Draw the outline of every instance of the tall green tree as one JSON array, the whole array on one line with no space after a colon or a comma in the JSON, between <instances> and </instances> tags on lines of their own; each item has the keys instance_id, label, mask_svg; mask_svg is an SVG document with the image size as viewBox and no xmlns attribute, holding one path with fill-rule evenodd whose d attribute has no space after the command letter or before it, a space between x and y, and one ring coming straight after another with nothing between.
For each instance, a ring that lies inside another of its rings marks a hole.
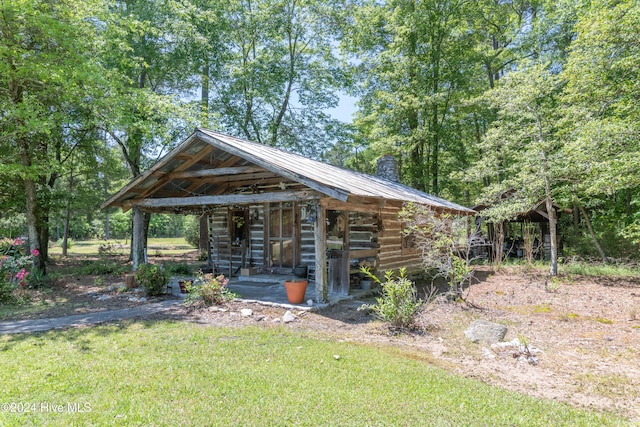
<instances>
[{"instance_id":1,"label":"tall green tree","mask_svg":"<svg viewBox=\"0 0 640 427\"><path fill-rule=\"evenodd\" d=\"M580 18L575 27L576 36L570 46L568 60L563 72L567 85L564 95L564 126L566 133L565 159L573 177L573 191L579 198L579 204L598 211L599 223L609 229L607 222L618 236L627 235L639 240L640 218L637 207L640 184L640 173L636 167L640 149L637 142L640 135L640 108L638 101L640 94L640 5L637 1L594 1ZM616 210L616 203L611 202L618 198L624 199L624 208Z\"/></svg>"},{"instance_id":2,"label":"tall green tree","mask_svg":"<svg viewBox=\"0 0 640 427\"><path fill-rule=\"evenodd\" d=\"M483 138L481 149L486 155L468 171L469 179L493 183L485 189L486 201L500 200L500 195L507 190L513 190L510 197L483 212L492 222L499 223L514 218L520 213L528 211L543 202L548 216L551 239L551 275L556 275L558 259L556 201L564 186L562 171L561 141L556 123L559 118L558 101L562 88L562 80L550 70L548 65L535 64L522 65L520 70L510 73L492 90L487 93L487 99L497 111L497 117Z\"/></svg>"},{"instance_id":3,"label":"tall green tree","mask_svg":"<svg viewBox=\"0 0 640 427\"><path fill-rule=\"evenodd\" d=\"M222 37L210 31L202 31L202 36L212 44L215 57L204 58L207 72L209 110L219 113L220 125L227 131L264 144L290 149L314 157L320 157L335 139L330 131L341 125L324 111L328 108L336 106L338 100L336 92L343 84L339 59L337 55L335 29L341 1L297 0L261 0L241 1L235 0L225 3L221 15L225 31Z\"/></svg>"},{"instance_id":4,"label":"tall green tree","mask_svg":"<svg viewBox=\"0 0 640 427\"><path fill-rule=\"evenodd\" d=\"M83 124L77 122L76 107L92 101L93 91L103 78L95 59L96 48L95 39L97 20L101 5L99 1L61 1L13 0L0 2L0 143L4 165L0 171L4 180L19 181L24 193L24 204L29 240L31 249L39 249L42 254L36 267L44 271L47 254L48 224L51 197L50 193L59 175L62 147L72 143L69 137Z\"/></svg>"},{"instance_id":5,"label":"tall green tree","mask_svg":"<svg viewBox=\"0 0 640 427\"><path fill-rule=\"evenodd\" d=\"M351 28L346 31L343 41L345 48L358 58L355 72L359 86L356 92L360 97L356 127L370 148L379 155L389 151L399 157L406 182L419 189L441 195L443 188L443 178L451 172L450 168L458 167L454 157L466 155L460 135L469 133L459 127L470 125L462 119L469 113L464 100L479 93L478 75L482 72L473 52L474 41L465 14L465 2L453 0L433 0L421 2L403 0L384 2L366 2L354 9Z\"/></svg>"}]
</instances>

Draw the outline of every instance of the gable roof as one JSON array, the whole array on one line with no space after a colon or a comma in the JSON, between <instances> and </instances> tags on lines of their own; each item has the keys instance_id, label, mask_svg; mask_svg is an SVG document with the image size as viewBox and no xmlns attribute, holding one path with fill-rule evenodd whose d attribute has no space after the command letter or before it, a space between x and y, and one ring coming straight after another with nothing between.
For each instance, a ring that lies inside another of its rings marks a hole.
<instances>
[{"instance_id":1,"label":"gable roof","mask_svg":"<svg viewBox=\"0 0 640 427\"><path fill-rule=\"evenodd\" d=\"M103 204L102 208L120 206L126 209L131 202L138 199L175 198L183 207L199 196L215 204L215 195L234 194L239 195L233 200L243 201L241 195L253 192L265 192L269 187L277 190L307 191L299 197L312 198L313 194L331 197L344 202L354 198L370 198L387 200L408 201L429 205L435 208L458 213L473 214L472 210L438 197L433 196L396 182L324 163L272 147L204 129L198 129L184 141L147 171L133 180Z\"/></svg>"}]
</instances>

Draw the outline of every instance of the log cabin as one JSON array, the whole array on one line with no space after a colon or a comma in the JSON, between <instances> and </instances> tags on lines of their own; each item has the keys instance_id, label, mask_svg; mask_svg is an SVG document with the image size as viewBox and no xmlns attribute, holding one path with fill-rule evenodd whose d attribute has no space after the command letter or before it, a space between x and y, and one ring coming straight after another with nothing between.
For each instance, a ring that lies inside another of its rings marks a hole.
<instances>
[{"instance_id":1,"label":"log cabin","mask_svg":"<svg viewBox=\"0 0 640 427\"><path fill-rule=\"evenodd\" d=\"M142 261L144 252L143 212L159 212L181 214L195 214L207 220L209 241L208 262L213 269L228 276L257 273L289 273L302 269L314 284L317 303L327 301L329 293L343 294L348 292L361 266L370 266L378 272L405 267L410 271L421 270L421 258L402 233L403 226L397 216L405 202L425 204L439 211L470 216L475 211L399 183L398 164L392 156L383 156L378 162L378 174L374 176L327 164L279 149L204 129L196 129L190 136L143 174L134 179L104 203L101 208L119 207L133 212L133 255L134 269Z\"/></svg>"}]
</instances>

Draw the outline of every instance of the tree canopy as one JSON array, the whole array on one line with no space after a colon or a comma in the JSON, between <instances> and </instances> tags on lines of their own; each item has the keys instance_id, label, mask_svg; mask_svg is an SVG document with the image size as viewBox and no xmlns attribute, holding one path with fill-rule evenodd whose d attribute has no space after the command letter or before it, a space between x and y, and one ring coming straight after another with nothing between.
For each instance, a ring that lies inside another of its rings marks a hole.
<instances>
[{"instance_id":1,"label":"tree canopy","mask_svg":"<svg viewBox=\"0 0 640 427\"><path fill-rule=\"evenodd\" d=\"M43 250L43 264L51 227L61 228L65 216L71 216L70 233L91 234L113 214L114 226L122 222L118 214L98 211L99 199L116 190L126 179L139 175L196 126L209 127L248 139L370 172L379 156L390 153L398 157L403 183L466 205L494 202L498 194L513 191L484 214L495 220L508 219L545 201L578 214L558 219L563 236L572 241L564 249L585 255L636 257L640 233L640 173L637 167L640 130L640 4L630 0L481 0L473 3L459 0L243 0L125 1L83 0L0 0L0 223L6 234L27 233L33 249ZM339 102L340 92L356 97L358 110L353 123L341 123L327 112ZM14 223L13 218L23 218L24 227ZM22 191L12 191L16 182Z\"/></svg>"}]
</instances>

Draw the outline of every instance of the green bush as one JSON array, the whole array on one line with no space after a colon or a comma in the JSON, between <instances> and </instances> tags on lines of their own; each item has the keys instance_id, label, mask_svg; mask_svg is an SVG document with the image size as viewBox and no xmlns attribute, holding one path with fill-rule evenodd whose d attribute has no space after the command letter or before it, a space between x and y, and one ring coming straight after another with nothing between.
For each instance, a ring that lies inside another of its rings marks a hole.
<instances>
[{"instance_id":1,"label":"green bush","mask_svg":"<svg viewBox=\"0 0 640 427\"><path fill-rule=\"evenodd\" d=\"M411 326L422 307L423 301L417 298L417 291L413 282L406 277L406 269L401 268L398 276L394 276L392 271L385 272L385 281L383 282L370 272L368 268L364 267L360 270L377 283L381 284L382 295L376 299L376 304L360 306L360 309L365 309L370 310L380 319L385 322L391 323L392 327L403 328Z\"/></svg>"},{"instance_id":2,"label":"green bush","mask_svg":"<svg viewBox=\"0 0 640 427\"><path fill-rule=\"evenodd\" d=\"M161 265L151 264L140 264L135 274L135 278L138 284L145 289L147 295L152 296L160 295L164 293L167 284L170 279L170 274L167 270L163 269Z\"/></svg>"},{"instance_id":3,"label":"green bush","mask_svg":"<svg viewBox=\"0 0 640 427\"><path fill-rule=\"evenodd\" d=\"M50 282L48 276L44 274L42 270L38 269L33 269L30 274L26 278L27 286L31 289L40 289L48 286Z\"/></svg>"},{"instance_id":4,"label":"green bush","mask_svg":"<svg viewBox=\"0 0 640 427\"><path fill-rule=\"evenodd\" d=\"M82 264L79 269L79 274L84 275L109 275L107 274L119 275L128 270L127 266L119 264L115 262L101 260L99 261L89 261Z\"/></svg>"},{"instance_id":5,"label":"green bush","mask_svg":"<svg viewBox=\"0 0 640 427\"><path fill-rule=\"evenodd\" d=\"M194 281L186 283L186 290L189 293L186 300L187 302L202 301L206 306L217 305L232 300L237 296L227 288L228 280L223 275L215 276L212 273L204 274L200 271Z\"/></svg>"},{"instance_id":6,"label":"green bush","mask_svg":"<svg viewBox=\"0 0 640 427\"><path fill-rule=\"evenodd\" d=\"M184 237L188 244L195 248L199 247L200 230L199 225L199 218L195 216L191 216L186 219L186 223L183 230L184 234Z\"/></svg>"},{"instance_id":7,"label":"green bush","mask_svg":"<svg viewBox=\"0 0 640 427\"><path fill-rule=\"evenodd\" d=\"M180 262L178 263L171 263L165 264L165 268L173 275L190 276L193 272L192 267L185 262Z\"/></svg>"},{"instance_id":8,"label":"green bush","mask_svg":"<svg viewBox=\"0 0 640 427\"><path fill-rule=\"evenodd\" d=\"M67 240L67 249L69 249L73 247L74 246L74 242L72 238L69 237ZM61 238L56 243L57 246L62 247L63 247L64 240L65 239Z\"/></svg>"},{"instance_id":9,"label":"green bush","mask_svg":"<svg viewBox=\"0 0 640 427\"><path fill-rule=\"evenodd\" d=\"M0 305L8 305L16 303L16 299L14 295L15 285L4 279L0 277Z\"/></svg>"}]
</instances>

